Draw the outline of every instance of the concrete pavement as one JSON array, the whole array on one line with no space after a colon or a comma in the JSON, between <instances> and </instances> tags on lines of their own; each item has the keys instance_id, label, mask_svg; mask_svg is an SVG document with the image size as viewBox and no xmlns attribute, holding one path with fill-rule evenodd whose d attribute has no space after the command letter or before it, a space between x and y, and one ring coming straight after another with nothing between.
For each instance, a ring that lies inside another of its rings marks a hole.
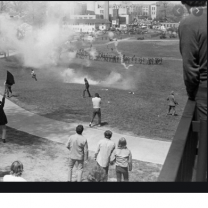
<instances>
[{"instance_id":1,"label":"concrete pavement","mask_svg":"<svg viewBox=\"0 0 208 208\"><path fill-rule=\"evenodd\" d=\"M75 133L75 129L78 123L67 123L50 119L33 113L25 110L12 102L6 98L5 105L4 109L8 119L8 126L27 133L41 137L46 139L65 144L67 141L69 136ZM113 132L112 140L117 144L119 139L122 137L126 137L128 148L132 151L133 159L141 160L141 161L154 163L159 164L163 164L167 155L171 142L155 140L152 140L147 138L137 137L115 133ZM81 123L85 129L83 134L87 139L90 151L95 151L97 147L98 141L104 137L104 131L105 131L103 127L90 128L87 123ZM2 97L0 94L0 100Z\"/></svg>"}]
</instances>

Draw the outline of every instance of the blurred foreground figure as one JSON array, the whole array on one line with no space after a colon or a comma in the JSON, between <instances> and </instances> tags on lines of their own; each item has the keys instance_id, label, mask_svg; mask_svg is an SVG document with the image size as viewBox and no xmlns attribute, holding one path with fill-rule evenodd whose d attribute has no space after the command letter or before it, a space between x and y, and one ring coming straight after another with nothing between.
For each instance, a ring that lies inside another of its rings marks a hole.
<instances>
[{"instance_id":1,"label":"blurred foreground figure","mask_svg":"<svg viewBox=\"0 0 208 208\"><path fill-rule=\"evenodd\" d=\"M196 109L197 119L200 125L199 133L198 148L198 153L196 177L196 182L203 182L207 181L207 1L183 1L182 2L188 10L189 14L185 19L181 21L178 32L180 41L180 51L182 56L183 62L183 68L184 80L186 87L187 94L189 99L196 102Z\"/></svg>"},{"instance_id":2,"label":"blurred foreground figure","mask_svg":"<svg viewBox=\"0 0 208 208\"><path fill-rule=\"evenodd\" d=\"M92 119L89 125L91 128L94 119L97 114L98 116L98 126L101 126L101 99L98 93L95 93L95 97L93 99L92 97L93 108L93 112Z\"/></svg>"},{"instance_id":3,"label":"blurred foreground figure","mask_svg":"<svg viewBox=\"0 0 208 208\"><path fill-rule=\"evenodd\" d=\"M173 109L172 115L174 115L172 116L176 115L176 113L175 106L178 105L177 101L176 101L174 96L174 92L172 91L170 95L169 95L167 99L169 108L168 111L167 115L171 115L171 109Z\"/></svg>"},{"instance_id":4,"label":"blurred foreground figure","mask_svg":"<svg viewBox=\"0 0 208 208\"><path fill-rule=\"evenodd\" d=\"M3 96L2 101L0 101L0 128L2 131L2 137L3 143L6 143L6 124L8 123L7 118L4 111L5 99L6 93L6 89L5 92Z\"/></svg>"},{"instance_id":5,"label":"blurred foreground figure","mask_svg":"<svg viewBox=\"0 0 208 208\"><path fill-rule=\"evenodd\" d=\"M199 120L207 120L207 10L206 1L182 1L189 13L189 16L182 20L179 27L180 50L183 60L183 66L184 80L186 87L187 93L190 100L195 100L198 114Z\"/></svg>"},{"instance_id":6,"label":"blurred foreground figure","mask_svg":"<svg viewBox=\"0 0 208 208\"><path fill-rule=\"evenodd\" d=\"M14 162L13 162L11 166L11 170L10 175L5 175L3 178L3 182L26 182L26 180L25 179L21 177L23 170L23 165L20 161L16 161Z\"/></svg>"},{"instance_id":7,"label":"blurred foreground figure","mask_svg":"<svg viewBox=\"0 0 208 208\"><path fill-rule=\"evenodd\" d=\"M84 77L85 87L85 88L83 92L83 99L85 96L85 92L87 91L89 97L91 97L91 95L89 91L89 87L90 87L88 80L85 78Z\"/></svg>"},{"instance_id":8,"label":"blurred foreground figure","mask_svg":"<svg viewBox=\"0 0 208 208\"><path fill-rule=\"evenodd\" d=\"M88 160L88 144L86 138L82 136L82 133L84 129L82 125L78 125L76 128L76 134L71 136L70 137L66 145L70 152L69 155L69 169L68 178L68 182L72 181L72 170L75 164L76 162L77 164L77 182L81 182L82 181L82 177L84 162L84 160Z\"/></svg>"},{"instance_id":9,"label":"blurred foreground figure","mask_svg":"<svg viewBox=\"0 0 208 208\"><path fill-rule=\"evenodd\" d=\"M36 75L33 69L31 69L31 72L32 78L36 80L37 81Z\"/></svg>"}]
</instances>

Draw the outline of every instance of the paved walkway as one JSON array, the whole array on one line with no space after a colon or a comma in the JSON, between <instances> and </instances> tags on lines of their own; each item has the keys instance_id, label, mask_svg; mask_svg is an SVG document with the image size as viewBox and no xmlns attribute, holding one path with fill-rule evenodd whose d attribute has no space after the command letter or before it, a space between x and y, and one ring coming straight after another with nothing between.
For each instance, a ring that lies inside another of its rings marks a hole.
<instances>
[{"instance_id":1,"label":"paved walkway","mask_svg":"<svg viewBox=\"0 0 208 208\"><path fill-rule=\"evenodd\" d=\"M67 141L69 136L75 133L75 127L79 124L77 123L72 124L54 120L41 116L25 110L12 102L8 99L6 99L5 105L4 109L8 119L8 126L27 133L41 137L46 139L65 144ZM127 139L128 148L132 151L133 159L142 160L140 161L150 162L158 164L163 164L169 149L171 142L147 139L148 138L136 137L130 136L113 133L112 140L117 144L118 140L123 136ZM98 141L104 137L104 131L102 127L98 128L90 128L87 123L82 123L85 129L83 135L87 138L90 151L95 151L97 147ZM2 97L0 94L0 100Z\"/></svg>"}]
</instances>

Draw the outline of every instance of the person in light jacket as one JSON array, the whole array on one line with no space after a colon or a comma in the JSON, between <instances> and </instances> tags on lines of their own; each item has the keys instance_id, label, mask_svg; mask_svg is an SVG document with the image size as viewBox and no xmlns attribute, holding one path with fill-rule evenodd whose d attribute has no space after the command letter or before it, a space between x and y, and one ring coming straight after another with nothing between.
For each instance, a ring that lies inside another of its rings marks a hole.
<instances>
[{"instance_id":1,"label":"person in light jacket","mask_svg":"<svg viewBox=\"0 0 208 208\"><path fill-rule=\"evenodd\" d=\"M175 99L174 95L174 91L172 91L170 95L169 95L167 99L169 108L168 111L167 115L171 115L171 109L173 109L172 115L174 115L172 116L176 115L176 113L175 106L178 105L177 101Z\"/></svg>"}]
</instances>

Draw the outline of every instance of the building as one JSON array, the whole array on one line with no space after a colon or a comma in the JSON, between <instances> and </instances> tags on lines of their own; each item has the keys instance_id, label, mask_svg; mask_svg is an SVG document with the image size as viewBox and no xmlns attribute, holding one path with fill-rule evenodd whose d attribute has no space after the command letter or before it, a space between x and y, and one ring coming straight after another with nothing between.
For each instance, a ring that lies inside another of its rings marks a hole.
<instances>
[{"instance_id":1,"label":"building","mask_svg":"<svg viewBox=\"0 0 208 208\"><path fill-rule=\"evenodd\" d=\"M78 18L68 20L63 27L66 28L71 29L76 32L95 32L97 30L105 30L109 29L110 25L110 21L109 21L105 19L99 19L93 18L97 16L95 15L92 17L87 18L89 19L85 19L85 15L83 20L83 18L76 19Z\"/></svg>"},{"instance_id":2,"label":"building","mask_svg":"<svg viewBox=\"0 0 208 208\"><path fill-rule=\"evenodd\" d=\"M157 8L156 4L152 4L151 6L150 4L150 15L149 15L152 19L156 19L157 12Z\"/></svg>"},{"instance_id":3,"label":"building","mask_svg":"<svg viewBox=\"0 0 208 208\"><path fill-rule=\"evenodd\" d=\"M142 15L145 16L149 16L149 5L142 5Z\"/></svg>"}]
</instances>

